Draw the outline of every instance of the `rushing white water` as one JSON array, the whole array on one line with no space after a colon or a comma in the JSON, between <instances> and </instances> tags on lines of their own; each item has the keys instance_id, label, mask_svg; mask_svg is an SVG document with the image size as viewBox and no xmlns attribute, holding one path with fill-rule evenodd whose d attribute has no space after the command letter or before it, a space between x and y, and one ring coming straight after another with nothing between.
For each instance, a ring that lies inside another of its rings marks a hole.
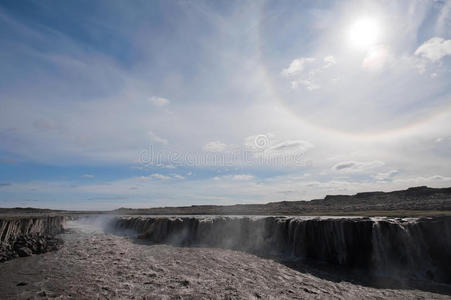
<instances>
[{"instance_id":1,"label":"rushing white water","mask_svg":"<svg viewBox=\"0 0 451 300\"><path fill-rule=\"evenodd\" d=\"M154 242L185 246L204 246L240 250L260 254L299 258L321 261L334 265L340 265L348 268L365 270L374 275L451 283L451 244L451 218L443 217L414 219L410 218L374 218L294 217L121 217L110 221L110 225L117 231L132 230L141 238Z\"/></svg>"}]
</instances>

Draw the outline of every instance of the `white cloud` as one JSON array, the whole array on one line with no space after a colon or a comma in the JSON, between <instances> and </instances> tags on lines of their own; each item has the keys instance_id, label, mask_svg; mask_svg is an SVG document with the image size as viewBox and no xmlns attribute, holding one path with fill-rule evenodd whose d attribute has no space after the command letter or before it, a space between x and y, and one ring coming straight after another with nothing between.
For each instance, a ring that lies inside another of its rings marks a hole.
<instances>
[{"instance_id":1,"label":"white cloud","mask_svg":"<svg viewBox=\"0 0 451 300\"><path fill-rule=\"evenodd\" d=\"M446 56L451 54L451 40L446 40L440 37L434 37L424 43L415 51L415 55L421 56L430 60L433 62L437 61Z\"/></svg>"},{"instance_id":2,"label":"white cloud","mask_svg":"<svg viewBox=\"0 0 451 300\"><path fill-rule=\"evenodd\" d=\"M311 142L303 140L282 140L273 134L261 134L247 137L244 142L244 149L246 150L246 154L244 163L248 165L250 164L271 166L279 168L282 167L290 167L311 164L311 160L304 159L304 154L314 146Z\"/></svg>"},{"instance_id":3,"label":"white cloud","mask_svg":"<svg viewBox=\"0 0 451 300\"><path fill-rule=\"evenodd\" d=\"M282 70L281 74L286 77L294 76L303 72L306 64L311 63L315 61L315 58L311 58L308 57L304 58L298 58L293 60L287 68Z\"/></svg>"},{"instance_id":4,"label":"white cloud","mask_svg":"<svg viewBox=\"0 0 451 300\"><path fill-rule=\"evenodd\" d=\"M236 174L238 175L233 175L232 178L234 180L241 181L245 181L254 179L254 176L253 175L243 174Z\"/></svg>"},{"instance_id":5,"label":"white cloud","mask_svg":"<svg viewBox=\"0 0 451 300\"><path fill-rule=\"evenodd\" d=\"M253 175L247 174L234 174L236 175L231 175L217 176L213 177L213 180L218 181L231 181L229 180L236 181L249 181L254 179L255 178Z\"/></svg>"},{"instance_id":6,"label":"white cloud","mask_svg":"<svg viewBox=\"0 0 451 300\"><path fill-rule=\"evenodd\" d=\"M430 176L423 176L406 178L398 179L395 181L398 183L406 183L410 185L415 184L424 184L432 182L449 182L451 181L451 177L444 176L440 175L434 175Z\"/></svg>"},{"instance_id":7,"label":"white cloud","mask_svg":"<svg viewBox=\"0 0 451 300\"><path fill-rule=\"evenodd\" d=\"M399 174L399 171L397 170L390 170L390 171L378 173L374 176L375 179L381 181L389 180Z\"/></svg>"},{"instance_id":8,"label":"white cloud","mask_svg":"<svg viewBox=\"0 0 451 300\"><path fill-rule=\"evenodd\" d=\"M148 134L152 142L163 144L168 144L168 140L161 137L154 133L155 132L149 131Z\"/></svg>"},{"instance_id":9,"label":"white cloud","mask_svg":"<svg viewBox=\"0 0 451 300\"><path fill-rule=\"evenodd\" d=\"M314 147L313 144L307 141L301 140L288 140L281 142L272 146L268 148L266 152L277 153L285 154L288 153L303 153L310 149Z\"/></svg>"},{"instance_id":10,"label":"white cloud","mask_svg":"<svg viewBox=\"0 0 451 300\"><path fill-rule=\"evenodd\" d=\"M330 56L332 55L328 56L325 56L323 60L325 64L324 64L323 68L328 68L336 64L336 60L335 60L334 56Z\"/></svg>"},{"instance_id":11,"label":"white cloud","mask_svg":"<svg viewBox=\"0 0 451 300\"><path fill-rule=\"evenodd\" d=\"M322 60L314 58L309 57L301 58L294 59L287 68L283 69L281 72L282 75L290 80L290 84L293 89L295 89L301 86L305 88L309 91L319 90L321 86L319 82L323 73L332 66L336 64L335 57L330 55L323 58Z\"/></svg>"},{"instance_id":12,"label":"white cloud","mask_svg":"<svg viewBox=\"0 0 451 300\"><path fill-rule=\"evenodd\" d=\"M160 107L168 105L171 102L166 98L153 96L149 98L149 102L150 102L154 105Z\"/></svg>"},{"instance_id":13,"label":"white cloud","mask_svg":"<svg viewBox=\"0 0 451 300\"><path fill-rule=\"evenodd\" d=\"M221 142L222 141L213 141L209 142L203 146L203 150L209 152L222 152L226 150L227 149L227 145L226 144Z\"/></svg>"},{"instance_id":14,"label":"white cloud","mask_svg":"<svg viewBox=\"0 0 451 300\"><path fill-rule=\"evenodd\" d=\"M307 90L312 91L316 90L321 88L321 86L310 79L300 79L291 82L291 87L294 89L298 88L300 85L305 87Z\"/></svg>"},{"instance_id":15,"label":"white cloud","mask_svg":"<svg viewBox=\"0 0 451 300\"><path fill-rule=\"evenodd\" d=\"M95 176L91 174L85 174L80 177L84 178L94 178Z\"/></svg>"},{"instance_id":16,"label":"white cloud","mask_svg":"<svg viewBox=\"0 0 451 300\"><path fill-rule=\"evenodd\" d=\"M429 181L451 181L451 177L444 176L440 175L434 175L426 179Z\"/></svg>"},{"instance_id":17,"label":"white cloud","mask_svg":"<svg viewBox=\"0 0 451 300\"><path fill-rule=\"evenodd\" d=\"M151 177L156 179L163 180L169 180L170 178L171 177L167 176L157 173L155 173L151 175Z\"/></svg>"},{"instance_id":18,"label":"white cloud","mask_svg":"<svg viewBox=\"0 0 451 300\"><path fill-rule=\"evenodd\" d=\"M156 173L155 173L148 176L142 176L138 178L141 180L150 180L154 179L161 180L168 180L172 178L170 177L162 174Z\"/></svg>"},{"instance_id":19,"label":"white cloud","mask_svg":"<svg viewBox=\"0 0 451 300\"><path fill-rule=\"evenodd\" d=\"M356 161L345 161L335 164L332 168L333 170L341 172L350 172L348 173L356 172L361 172L366 170L375 168L383 166L384 164L383 162L379 161L362 162Z\"/></svg>"}]
</instances>

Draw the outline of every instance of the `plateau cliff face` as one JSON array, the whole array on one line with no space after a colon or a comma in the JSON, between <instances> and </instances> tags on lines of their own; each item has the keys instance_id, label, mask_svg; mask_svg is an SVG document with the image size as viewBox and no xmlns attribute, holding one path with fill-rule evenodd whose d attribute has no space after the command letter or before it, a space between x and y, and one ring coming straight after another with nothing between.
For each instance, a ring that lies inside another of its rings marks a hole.
<instances>
[{"instance_id":1,"label":"plateau cliff face","mask_svg":"<svg viewBox=\"0 0 451 300\"><path fill-rule=\"evenodd\" d=\"M43 253L48 251L57 249L61 241L53 236L63 231L63 224L66 218L62 216L30 216L28 217L0 217L0 262L5 261L20 256L30 256L28 255Z\"/></svg>"},{"instance_id":2,"label":"plateau cliff face","mask_svg":"<svg viewBox=\"0 0 451 300\"><path fill-rule=\"evenodd\" d=\"M257 218L241 217L120 217L111 222L115 230L133 231L141 238L157 243L166 243L183 246L202 246L235 249L263 255L272 255L295 259L304 259L323 262L333 265L339 265L346 268L364 270L373 275L436 281L451 283L451 243L451 217L444 217L411 219L389 218L352 218L264 217Z\"/></svg>"},{"instance_id":3,"label":"plateau cliff face","mask_svg":"<svg viewBox=\"0 0 451 300\"><path fill-rule=\"evenodd\" d=\"M333 195L327 196L323 199L319 199L308 201L292 201L272 202L265 204L241 204L225 206L215 205L197 205L182 207L160 207L154 208L132 209L122 208L112 212L119 214L128 214L143 215L147 214L158 215L254 215L349 215L355 213L359 215L365 214L372 215L412 215L413 211L446 212L451 212L451 188L432 188L421 186L398 191L386 192L370 192L360 193L353 195Z\"/></svg>"}]
</instances>

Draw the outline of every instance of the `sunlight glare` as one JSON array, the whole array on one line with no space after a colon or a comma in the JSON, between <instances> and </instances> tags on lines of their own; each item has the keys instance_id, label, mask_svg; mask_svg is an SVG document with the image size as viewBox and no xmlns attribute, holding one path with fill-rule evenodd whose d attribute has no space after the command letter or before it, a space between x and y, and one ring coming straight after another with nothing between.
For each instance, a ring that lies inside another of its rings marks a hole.
<instances>
[{"instance_id":1,"label":"sunlight glare","mask_svg":"<svg viewBox=\"0 0 451 300\"><path fill-rule=\"evenodd\" d=\"M367 50L376 44L379 40L381 32L380 26L376 20L368 17L364 17L357 20L349 27L348 36L349 42L352 47L359 49Z\"/></svg>"}]
</instances>

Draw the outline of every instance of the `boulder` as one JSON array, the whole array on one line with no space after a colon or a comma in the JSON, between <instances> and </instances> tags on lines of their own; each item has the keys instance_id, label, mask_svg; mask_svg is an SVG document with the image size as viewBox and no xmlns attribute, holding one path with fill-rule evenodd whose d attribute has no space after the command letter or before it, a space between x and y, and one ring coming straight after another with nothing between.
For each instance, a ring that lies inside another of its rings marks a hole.
<instances>
[{"instance_id":1,"label":"boulder","mask_svg":"<svg viewBox=\"0 0 451 300\"><path fill-rule=\"evenodd\" d=\"M32 256L31 255L33 254L31 249L30 249L26 247L22 247L18 249L17 248L17 252L20 257Z\"/></svg>"}]
</instances>

